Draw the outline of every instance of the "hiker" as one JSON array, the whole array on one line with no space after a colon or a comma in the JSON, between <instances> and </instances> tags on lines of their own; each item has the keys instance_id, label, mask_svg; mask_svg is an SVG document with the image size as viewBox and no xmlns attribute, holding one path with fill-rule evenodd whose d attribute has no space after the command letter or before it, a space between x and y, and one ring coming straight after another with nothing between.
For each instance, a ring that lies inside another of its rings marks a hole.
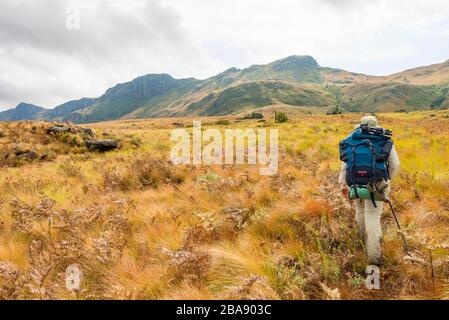
<instances>
[{"instance_id":1,"label":"hiker","mask_svg":"<svg viewBox=\"0 0 449 320\"><path fill-rule=\"evenodd\" d=\"M381 242L382 236L382 231L380 222L384 203L389 201L390 185L390 180L397 175L400 164L399 158L391 139L391 132L380 127L375 116L365 116L350 136L340 143L340 159L342 160L339 181L343 195L355 201L356 213L356 219L358 226L359 234L365 245L369 265L382 265L383 261Z\"/></svg>"}]
</instances>

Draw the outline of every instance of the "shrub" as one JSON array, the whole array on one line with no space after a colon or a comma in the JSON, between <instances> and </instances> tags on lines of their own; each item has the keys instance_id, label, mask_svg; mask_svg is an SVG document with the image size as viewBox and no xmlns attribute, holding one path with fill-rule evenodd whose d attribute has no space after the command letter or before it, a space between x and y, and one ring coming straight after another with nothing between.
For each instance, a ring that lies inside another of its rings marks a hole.
<instances>
[{"instance_id":1,"label":"shrub","mask_svg":"<svg viewBox=\"0 0 449 320\"><path fill-rule=\"evenodd\" d=\"M253 113L247 114L242 118L245 119L263 119L264 117L262 113L255 112L251 112Z\"/></svg>"},{"instance_id":2,"label":"shrub","mask_svg":"<svg viewBox=\"0 0 449 320\"><path fill-rule=\"evenodd\" d=\"M134 148L139 148L142 144L142 138L136 135L132 134L125 136L125 138L121 140L124 145L128 145Z\"/></svg>"},{"instance_id":3,"label":"shrub","mask_svg":"<svg viewBox=\"0 0 449 320\"><path fill-rule=\"evenodd\" d=\"M288 121L288 118L286 114L282 112L276 112L275 118L275 122L278 123L284 123Z\"/></svg>"},{"instance_id":4,"label":"shrub","mask_svg":"<svg viewBox=\"0 0 449 320\"><path fill-rule=\"evenodd\" d=\"M216 181L219 177L215 172L211 172L197 177L196 180L197 183L207 183Z\"/></svg>"},{"instance_id":5,"label":"shrub","mask_svg":"<svg viewBox=\"0 0 449 320\"><path fill-rule=\"evenodd\" d=\"M148 156L145 156L134 160L131 166L132 174L136 176L137 180L141 187L145 188L148 187L157 187L162 184L181 184L185 179L185 174L182 169L171 164L169 162L157 159L154 159Z\"/></svg>"},{"instance_id":6,"label":"shrub","mask_svg":"<svg viewBox=\"0 0 449 320\"><path fill-rule=\"evenodd\" d=\"M168 259L168 265L169 269L173 275L173 280L177 282L185 280L198 284L204 281L206 275L210 267L211 261L210 255L205 251L189 248L184 248L174 251L164 248L160 248L162 254L164 254Z\"/></svg>"},{"instance_id":7,"label":"shrub","mask_svg":"<svg viewBox=\"0 0 449 320\"><path fill-rule=\"evenodd\" d=\"M103 168L101 171L102 180L104 189L109 191L122 190L122 191L131 190L134 184L134 178L131 172L125 168L111 167L113 168Z\"/></svg>"},{"instance_id":8,"label":"shrub","mask_svg":"<svg viewBox=\"0 0 449 320\"><path fill-rule=\"evenodd\" d=\"M343 112L341 107L337 105L336 107L327 112L327 115L333 115L342 114Z\"/></svg>"},{"instance_id":9,"label":"shrub","mask_svg":"<svg viewBox=\"0 0 449 320\"><path fill-rule=\"evenodd\" d=\"M223 125L227 126L231 124L230 121L226 120L220 120L214 123L217 125Z\"/></svg>"},{"instance_id":10,"label":"shrub","mask_svg":"<svg viewBox=\"0 0 449 320\"><path fill-rule=\"evenodd\" d=\"M62 163L59 168L64 174L70 177L80 177L82 176L81 171L81 167L77 165L72 161L66 161Z\"/></svg>"}]
</instances>

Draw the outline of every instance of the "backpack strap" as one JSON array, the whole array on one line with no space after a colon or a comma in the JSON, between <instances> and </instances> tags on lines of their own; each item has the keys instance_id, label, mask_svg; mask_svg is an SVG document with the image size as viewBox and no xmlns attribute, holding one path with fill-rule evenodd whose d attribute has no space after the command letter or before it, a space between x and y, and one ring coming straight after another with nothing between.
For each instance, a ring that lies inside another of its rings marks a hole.
<instances>
[{"instance_id":1,"label":"backpack strap","mask_svg":"<svg viewBox=\"0 0 449 320\"><path fill-rule=\"evenodd\" d=\"M391 180L391 178L389 166L389 161L387 161L389 160L385 161L386 170L387 172L388 180Z\"/></svg>"},{"instance_id":2,"label":"backpack strap","mask_svg":"<svg viewBox=\"0 0 449 320\"><path fill-rule=\"evenodd\" d=\"M394 145L392 140L390 139L386 139L385 143L383 144L381 148L382 154L381 153L382 159L385 163L387 172L388 179L392 179L391 178L389 167L389 163L388 159L389 159L393 146Z\"/></svg>"},{"instance_id":3,"label":"backpack strap","mask_svg":"<svg viewBox=\"0 0 449 320\"><path fill-rule=\"evenodd\" d=\"M352 148L352 162L351 171L352 181L354 185L355 179L355 172L354 167L355 158L356 152L355 154L356 148L357 147L353 145ZM355 190L356 197L358 198L357 189L358 188L354 188Z\"/></svg>"},{"instance_id":4,"label":"backpack strap","mask_svg":"<svg viewBox=\"0 0 449 320\"><path fill-rule=\"evenodd\" d=\"M373 157L371 168L371 176L372 182L374 182L373 177L375 176L375 172L377 157L377 153L376 149L375 149L370 141L368 141L368 146L371 151L373 155L372 159Z\"/></svg>"}]
</instances>

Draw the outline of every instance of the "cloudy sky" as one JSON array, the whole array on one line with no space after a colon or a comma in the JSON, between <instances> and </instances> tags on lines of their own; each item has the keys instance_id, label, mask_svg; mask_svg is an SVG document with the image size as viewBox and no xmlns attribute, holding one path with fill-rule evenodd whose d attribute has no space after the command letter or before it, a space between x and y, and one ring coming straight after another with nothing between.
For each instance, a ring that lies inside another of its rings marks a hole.
<instances>
[{"instance_id":1,"label":"cloudy sky","mask_svg":"<svg viewBox=\"0 0 449 320\"><path fill-rule=\"evenodd\" d=\"M0 110L11 108L23 101L46 107L53 107L71 99L100 96L109 86L149 73L168 73L176 77L207 78L232 66L241 67L265 63L294 54L306 54L314 56L322 66L336 67L352 71L378 75L394 73L409 68L449 60L449 7L446 0L201 0L2 0L0 4Z\"/></svg>"}]
</instances>

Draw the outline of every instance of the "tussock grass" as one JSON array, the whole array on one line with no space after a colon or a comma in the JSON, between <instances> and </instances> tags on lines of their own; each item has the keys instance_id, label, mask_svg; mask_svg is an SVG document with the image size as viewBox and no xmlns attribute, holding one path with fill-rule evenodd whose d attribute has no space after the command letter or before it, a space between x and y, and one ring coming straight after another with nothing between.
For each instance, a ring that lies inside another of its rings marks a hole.
<instances>
[{"instance_id":1,"label":"tussock grass","mask_svg":"<svg viewBox=\"0 0 449 320\"><path fill-rule=\"evenodd\" d=\"M449 244L447 237L449 218L448 192L449 188L449 129L445 111L428 113L379 114L381 124L393 130L397 149L401 158L402 169L393 186L393 201L415 259L407 259L402 248L402 243L391 215L386 208L383 216L385 265L382 270L380 291L369 291L364 286L366 262L363 245L357 234L351 204L340 196L337 181L339 169L338 142L349 133L360 116L349 114L330 116L313 115L290 119L288 123L279 124L280 141L279 174L273 177L260 177L255 166L173 166L168 160L170 130L182 124L187 129L192 119L171 119L106 122L91 125L97 134L118 137L124 148L105 154L87 152L79 142L67 137L54 138L43 134L47 124L39 122L7 123L0 126L0 299L353 299L369 299L448 298ZM83 271L82 292L76 293L66 291L63 274L66 266L77 263ZM45 157L23 162L9 156L16 149L33 151ZM230 117L225 127L250 127L260 125L256 121L234 122ZM264 126L273 126L273 121L267 121Z\"/></svg>"}]
</instances>

